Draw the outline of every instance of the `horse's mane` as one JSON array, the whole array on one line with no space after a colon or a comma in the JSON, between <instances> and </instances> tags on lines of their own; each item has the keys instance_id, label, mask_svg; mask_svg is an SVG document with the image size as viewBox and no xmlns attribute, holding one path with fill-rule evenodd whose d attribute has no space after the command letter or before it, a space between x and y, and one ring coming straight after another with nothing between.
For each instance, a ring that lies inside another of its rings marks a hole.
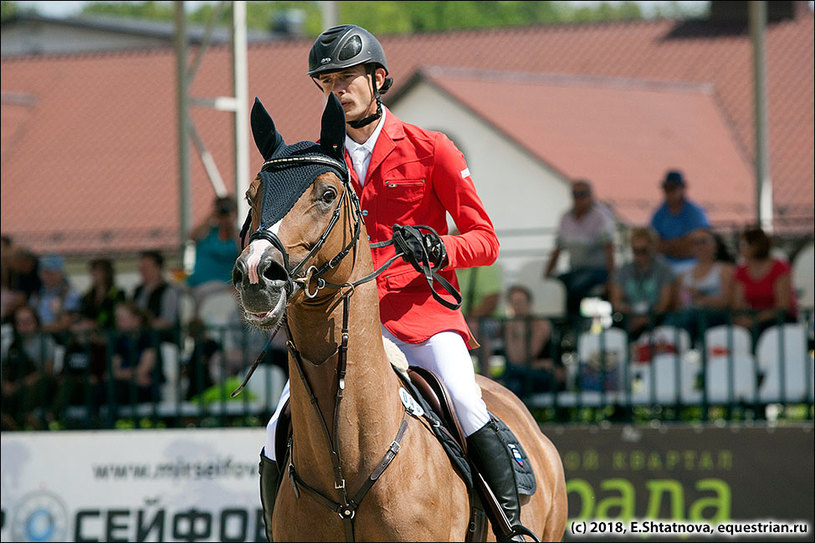
<instances>
[{"instance_id":1,"label":"horse's mane","mask_svg":"<svg viewBox=\"0 0 815 543\"><path fill-rule=\"evenodd\" d=\"M387 357L389 361L394 368L405 376L407 376L408 362L403 352L389 339L383 336L382 337Z\"/></svg>"}]
</instances>

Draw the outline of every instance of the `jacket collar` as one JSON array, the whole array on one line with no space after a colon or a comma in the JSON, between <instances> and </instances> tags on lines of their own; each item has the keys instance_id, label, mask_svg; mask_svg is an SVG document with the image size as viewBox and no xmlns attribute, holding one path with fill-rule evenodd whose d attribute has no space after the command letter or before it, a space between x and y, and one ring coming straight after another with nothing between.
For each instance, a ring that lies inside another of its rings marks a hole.
<instances>
[{"instance_id":1,"label":"jacket collar","mask_svg":"<svg viewBox=\"0 0 815 543\"><path fill-rule=\"evenodd\" d=\"M385 116L384 125L372 153L370 163L368 169L368 175L375 171L396 147L395 142L404 138L405 134L401 121L388 109L383 106L387 112Z\"/></svg>"}]
</instances>

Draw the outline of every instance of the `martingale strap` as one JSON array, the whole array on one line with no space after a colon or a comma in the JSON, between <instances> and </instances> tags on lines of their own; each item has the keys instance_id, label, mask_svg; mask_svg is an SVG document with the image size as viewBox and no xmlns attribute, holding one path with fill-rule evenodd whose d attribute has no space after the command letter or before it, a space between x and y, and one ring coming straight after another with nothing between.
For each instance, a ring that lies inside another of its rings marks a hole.
<instances>
[{"instance_id":1,"label":"martingale strap","mask_svg":"<svg viewBox=\"0 0 815 543\"><path fill-rule=\"evenodd\" d=\"M349 299L355 290L351 289L343 295L343 316L340 345L330 357L317 365L321 365L331 359L337 357L337 392L335 398L333 429L334 440L331 439L331 434L303 368L304 360L291 339L287 343L287 347L295 360L299 376L309 397L310 403L314 407L329 449L329 456L332 462L335 480L334 487L340 493L341 501L334 501L304 481L297 473L293 463L293 441L290 438L288 456L289 460L288 471L295 494L299 499L299 486L317 501L335 512L343 519L347 541L354 541L354 520L356 511L366 494L394 459L401 448L401 442L408 425L408 411L404 408L402 420L396 436L380 462L354 496L349 498L345 480L342 473L339 446L339 419L340 405L344 395L349 333ZM290 338L291 334L287 324L287 331Z\"/></svg>"},{"instance_id":2,"label":"martingale strap","mask_svg":"<svg viewBox=\"0 0 815 543\"><path fill-rule=\"evenodd\" d=\"M304 490L318 502L339 515L344 521L346 537L346 541L355 541L354 522L356 511L367 493L388 467L401 449L401 443L408 426L406 409L399 429L393 441L380 462L353 497L349 499L343 491L343 503L332 500L316 489L306 483L298 474L293 463L292 454L293 443L291 438L288 443L288 474L296 496L299 498L299 487Z\"/></svg>"}]
</instances>

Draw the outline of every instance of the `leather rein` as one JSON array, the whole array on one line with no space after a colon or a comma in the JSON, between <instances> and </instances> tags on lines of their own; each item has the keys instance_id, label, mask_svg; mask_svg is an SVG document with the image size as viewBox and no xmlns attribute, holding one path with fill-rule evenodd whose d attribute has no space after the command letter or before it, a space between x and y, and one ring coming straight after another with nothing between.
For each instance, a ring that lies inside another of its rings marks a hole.
<instances>
[{"instance_id":1,"label":"leather rein","mask_svg":"<svg viewBox=\"0 0 815 543\"><path fill-rule=\"evenodd\" d=\"M357 509L365 496L399 452L402 440L408 425L408 410L404 408L403 417L395 438L379 463L355 494L350 495L342 472L338 433L340 405L344 395L349 333L349 300L357 286L375 278L401 256L399 252L374 272L352 282L336 284L327 281L321 276L334 268L353 250L355 255L363 221L359 200L350 183L350 177L345 163L326 156L313 155L309 156L274 159L265 162L262 168L309 163L328 165L343 172L343 190L328 225L316 243L301 262L291 269L288 254L282 242L273 231L260 227L247 238L249 243L257 239L266 239L282 254L287 277L285 286L289 301L294 291L294 285L298 283L306 296L313 299L324 288L333 288L342 291L343 313L341 341L334 353L321 363L311 365L319 366L333 359L337 362L337 391L334 401L333 434L329 431L328 426L304 371L304 360L294 343L289 325L286 320L287 347L296 362L295 366L318 416L329 450L335 479L334 486L339 495L339 501L333 499L305 482L295 469L292 452L293 440L288 438L288 474L296 496L300 496L300 486L317 501L338 514L343 521L347 541L354 541L354 521ZM355 222L354 233L350 241L340 252L322 266L310 265L303 274L306 265L322 247L338 222L346 198L350 199ZM270 337L265 348L252 365L244 381L230 396L235 397L241 392L263 358L279 328ZM251 210L241 230L242 250L251 222ZM310 290L313 281L314 287Z\"/></svg>"}]
</instances>

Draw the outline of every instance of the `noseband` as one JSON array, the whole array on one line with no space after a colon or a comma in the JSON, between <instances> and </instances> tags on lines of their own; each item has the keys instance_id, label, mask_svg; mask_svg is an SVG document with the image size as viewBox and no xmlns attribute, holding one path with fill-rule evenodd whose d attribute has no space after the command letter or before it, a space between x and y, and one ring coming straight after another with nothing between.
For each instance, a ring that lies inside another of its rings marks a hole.
<instances>
[{"instance_id":1,"label":"noseband","mask_svg":"<svg viewBox=\"0 0 815 543\"><path fill-rule=\"evenodd\" d=\"M319 290L329 285L339 287L344 285L334 285L325 281L321 275L337 266L356 245L361 232L362 216L359 201L355 192L351 189L349 172L345 163L327 156L314 155L273 159L264 162L261 172L272 168L311 164L325 165L342 172L343 190L328 225L316 243L302 260L292 269L288 253L278 236L268 228L260 227L248 237L248 243L260 239L266 239L281 253L287 278L285 288L288 296L293 295L295 282L300 284L307 296L311 298L315 297ZM338 222L345 198L351 198L355 224L352 239L340 252L319 268L313 264L303 274L303 269L322 247ZM251 223L251 210L241 230L242 251L246 244L245 237ZM314 279L318 282L313 291L309 290L309 283Z\"/></svg>"}]
</instances>

